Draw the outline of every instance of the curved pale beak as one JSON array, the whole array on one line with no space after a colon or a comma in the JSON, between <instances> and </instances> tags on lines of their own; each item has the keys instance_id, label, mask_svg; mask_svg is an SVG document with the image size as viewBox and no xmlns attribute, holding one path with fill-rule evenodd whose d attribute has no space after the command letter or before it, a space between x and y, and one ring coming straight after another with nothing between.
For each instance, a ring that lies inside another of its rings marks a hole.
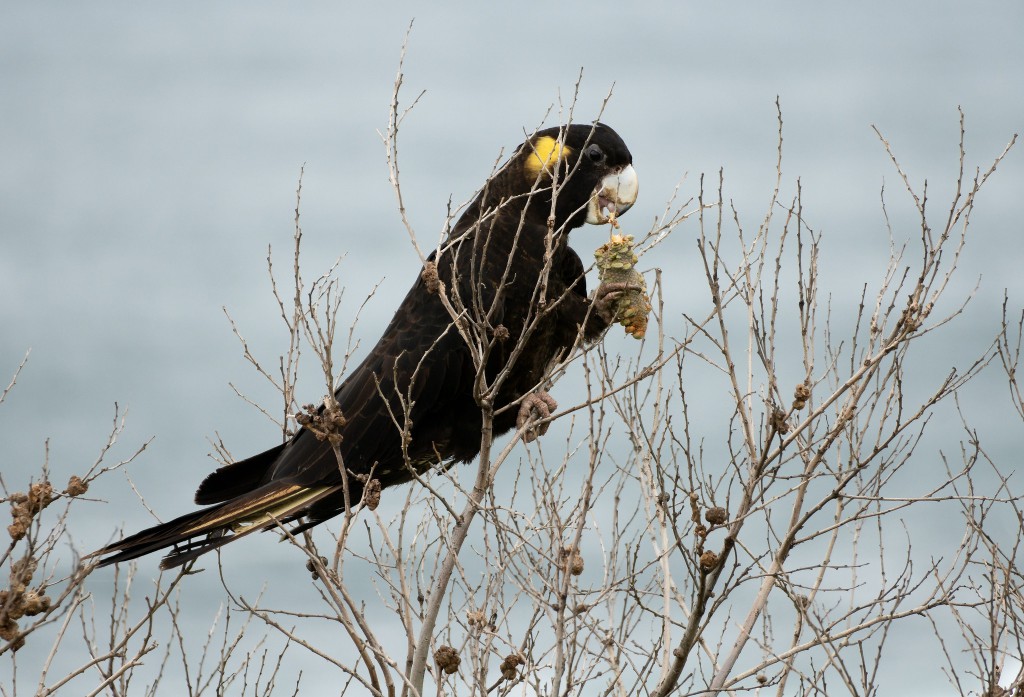
<instances>
[{"instance_id":1,"label":"curved pale beak","mask_svg":"<svg viewBox=\"0 0 1024 697\"><path fill-rule=\"evenodd\" d=\"M597 186L589 202L586 222L590 224L603 224L627 211L635 202L638 192L638 178L632 165L628 165L623 168L604 177Z\"/></svg>"}]
</instances>

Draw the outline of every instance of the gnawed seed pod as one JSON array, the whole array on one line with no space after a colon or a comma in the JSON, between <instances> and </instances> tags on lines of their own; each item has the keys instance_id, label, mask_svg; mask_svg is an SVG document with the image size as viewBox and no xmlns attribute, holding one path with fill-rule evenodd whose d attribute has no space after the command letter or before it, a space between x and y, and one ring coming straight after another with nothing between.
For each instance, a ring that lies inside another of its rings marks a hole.
<instances>
[{"instance_id":1,"label":"gnawed seed pod","mask_svg":"<svg viewBox=\"0 0 1024 697\"><path fill-rule=\"evenodd\" d=\"M7 527L7 531L13 542L17 542L24 538L26 535L30 526L31 518L27 516L20 516L15 514L15 518L13 523Z\"/></svg>"},{"instance_id":2,"label":"gnawed seed pod","mask_svg":"<svg viewBox=\"0 0 1024 697\"><path fill-rule=\"evenodd\" d=\"M615 321L624 326L627 333L641 340L646 332L651 305L643 276L635 268L638 258L633 250L633 236L613 234L609 242L594 250L601 283L626 283L638 286L638 289L623 292L617 299L614 313Z\"/></svg>"},{"instance_id":3,"label":"gnawed seed pod","mask_svg":"<svg viewBox=\"0 0 1024 697\"><path fill-rule=\"evenodd\" d=\"M312 559L307 559L306 568L311 574L312 580L319 580L319 576L316 565ZM320 563L325 569L327 568L328 560L325 556L320 556L319 559Z\"/></svg>"},{"instance_id":4,"label":"gnawed seed pod","mask_svg":"<svg viewBox=\"0 0 1024 697\"><path fill-rule=\"evenodd\" d=\"M525 665L525 658L517 654L511 654L504 659L499 668L503 678L510 681L516 679L518 675L517 667L521 665Z\"/></svg>"},{"instance_id":5,"label":"gnawed seed pod","mask_svg":"<svg viewBox=\"0 0 1024 697\"><path fill-rule=\"evenodd\" d=\"M76 497L88 492L88 483L76 475L70 476L70 478L64 493L71 497Z\"/></svg>"},{"instance_id":6,"label":"gnawed seed pod","mask_svg":"<svg viewBox=\"0 0 1024 697\"><path fill-rule=\"evenodd\" d=\"M382 487L381 482L375 478L369 481L365 486L363 496L363 503L368 510L373 511L378 507L380 500Z\"/></svg>"},{"instance_id":7,"label":"gnawed seed pod","mask_svg":"<svg viewBox=\"0 0 1024 697\"><path fill-rule=\"evenodd\" d=\"M708 550L702 554L699 561L701 569L706 572L713 570L716 566L718 562L718 556L712 551Z\"/></svg>"},{"instance_id":8,"label":"gnawed seed pod","mask_svg":"<svg viewBox=\"0 0 1024 697\"><path fill-rule=\"evenodd\" d=\"M435 652L434 657L438 667L442 671L447 674L454 674L458 669L461 660L454 648L446 645L441 647Z\"/></svg>"},{"instance_id":9,"label":"gnawed seed pod","mask_svg":"<svg viewBox=\"0 0 1024 697\"><path fill-rule=\"evenodd\" d=\"M727 511L722 507L712 507L705 512L704 517L707 522L713 525L722 525L728 520Z\"/></svg>"},{"instance_id":10,"label":"gnawed seed pod","mask_svg":"<svg viewBox=\"0 0 1024 697\"><path fill-rule=\"evenodd\" d=\"M561 549L559 553L559 563L561 567L571 574L575 576L582 574L584 567L584 561L579 553L576 549L567 546Z\"/></svg>"},{"instance_id":11,"label":"gnawed seed pod","mask_svg":"<svg viewBox=\"0 0 1024 697\"><path fill-rule=\"evenodd\" d=\"M28 496L27 504L30 513L34 515L39 513L55 499L50 481L44 480L31 485Z\"/></svg>"},{"instance_id":12,"label":"gnawed seed pod","mask_svg":"<svg viewBox=\"0 0 1024 697\"><path fill-rule=\"evenodd\" d=\"M325 398L323 410L311 404L304 405L302 411L295 415L296 422L309 431L320 441L328 440L332 445L339 445L342 440L341 432L346 423L345 418L336 402L331 398Z\"/></svg>"},{"instance_id":13,"label":"gnawed seed pod","mask_svg":"<svg viewBox=\"0 0 1024 697\"><path fill-rule=\"evenodd\" d=\"M6 616L0 618L0 640L7 642L15 642L12 646L12 650L16 651L24 645L24 637L19 635L19 626L16 621Z\"/></svg>"},{"instance_id":14,"label":"gnawed seed pod","mask_svg":"<svg viewBox=\"0 0 1024 697\"><path fill-rule=\"evenodd\" d=\"M53 492L53 487L49 481L44 480L31 485L28 494L17 492L8 497L11 507L12 524L7 527L8 533L15 543L25 537L32 523L33 518L51 503L56 497Z\"/></svg>"},{"instance_id":15,"label":"gnawed seed pod","mask_svg":"<svg viewBox=\"0 0 1024 697\"><path fill-rule=\"evenodd\" d=\"M428 293L435 294L440 290L440 281L436 263L433 261L425 261L423 269L421 273L421 277Z\"/></svg>"},{"instance_id":16,"label":"gnawed seed pod","mask_svg":"<svg viewBox=\"0 0 1024 697\"><path fill-rule=\"evenodd\" d=\"M8 615L6 614L2 617L0 617L0 640L7 641L11 641L18 633L18 624Z\"/></svg>"},{"instance_id":17,"label":"gnawed seed pod","mask_svg":"<svg viewBox=\"0 0 1024 697\"><path fill-rule=\"evenodd\" d=\"M30 616L41 614L49 610L52 604L51 598L35 590L26 591L22 600L24 607L24 614Z\"/></svg>"},{"instance_id":18,"label":"gnawed seed pod","mask_svg":"<svg viewBox=\"0 0 1024 697\"><path fill-rule=\"evenodd\" d=\"M786 418L786 413L784 410L777 408L773 408L769 417L769 425L779 433L786 434L790 429L790 425Z\"/></svg>"},{"instance_id":19,"label":"gnawed seed pod","mask_svg":"<svg viewBox=\"0 0 1024 697\"><path fill-rule=\"evenodd\" d=\"M811 394L810 386L805 383L799 383L794 390L794 400L792 406L794 410L798 411L804 408Z\"/></svg>"},{"instance_id":20,"label":"gnawed seed pod","mask_svg":"<svg viewBox=\"0 0 1024 697\"><path fill-rule=\"evenodd\" d=\"M22 492L16 492L6 498L10 503L11 516L13 520L11 525L7 528L9 534L13 541L17 542L25 536L32 522L32 516L29 512L26 504L27 500L27 495Z\"/></svg>"},{"instance_id":21,"label":"gnawed seed pod","mask_svg":"<svg viewBox=\"0 0 1024 697\"><path fill-rule=\"evenodd\" d=\"M12 563L10 574L11 583L10 590L15 593L24 593L32 579L34 574L38 567L38 561L30 556L26 556Z\"/></svg>"},{"instance_id":22,"label":"gnawed seed pod","mask_svg":"<svg viewBox=\"0 0 1024 697\"><path fill-rule=\"evenodd\" d=\"M5 590L0 592L0 622L4 622L8 620L14 621L19 619L24 615L23 592L10 592Z\"/></svg>"}]
</instances>

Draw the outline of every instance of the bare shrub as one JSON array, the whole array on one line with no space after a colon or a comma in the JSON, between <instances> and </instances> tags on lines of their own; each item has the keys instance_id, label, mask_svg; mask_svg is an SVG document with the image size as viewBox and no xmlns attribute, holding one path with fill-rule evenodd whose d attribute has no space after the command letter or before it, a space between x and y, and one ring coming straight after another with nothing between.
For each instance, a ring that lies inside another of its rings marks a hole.
<instances>
[{"instance_id":1,"label":"bare shrub","mask_svg":"<svg viewBox=\"0 0 1024 697\"><path fill-rule=\"evenodd\" d=\"M696 228L707 296L705 308L682 308L666 293L660 269L645 272L653 308L642 339L621 350L581 342L552 366L538 388L549 387L571 370L582 386L573 403L520 427L506 443L493 438L494 394L504 375L487 376L482 367L494 341L525 341L489 329L487 300L444 286L405 214L399 171L400 67L384 144L398 208L432 292L440 296L479 370L474 395L484 415L480 457L472 467L438 470L405 488L380 490L371 480L332 529L331 549L321 549L312 535L281 532L302 552L320 607L280 607L236 594L226 580L222 638L193 644L180 627L178 596L193 566L156 580L140 615L129 613L134 571L115 575L107 625L101 632L83 582L92 567L80 565L64 577L56 545L69 537L68 515L97 476L130 463L101 464L123 425L118 414L107 445L93 465L59 492L46 473L5 498L12 506L11 542L1 561L9 582L0 602L1 653L11 654L49 628L50 657L65 649L71 625L79 621L89 657L76 671L52 680L45 664L37 693L48 694L87 675L92 693L128 694L135 669L147 654L181 675L191 694L300 689L277 682L282 661L258 638L253 649L240 650L242 635L277 635L344 678L337 686L374 694L713 694L743 690L806 694L871 693L883 689L881 669L903 621L925 618L933 631L925 638L945 659L950 679L963 694L1020 694L1020 670L999 682L1008 660L1021 655L1021 508L1012 477L988 458L963 414L964 441L958 459L934 452L929 443L930 417L982 371L1002 364L1017 413L1024 417L1017 377L1023 324L1007 317L977 360L937 376L913 370L928 341L961 317L967 298L946 298L964 248L976 196L1007 152L971 176L962 137L953 197L937 223L886 141L878 134L918 214L920 226L909 243L893 229L891 255L847 315L833 305L819 265L828 250L805 208L800 184L782 181L782 110L775 189L756 229L747 228L725 194L724 179L700 180L693 201L668 201L664 214L636 238L641 270L653 249L680 225ZM331 397L356 347L352 328L342 348L338 331L343 294L337 264L307 283L301 265L300 178L288 290L267 255L273 292L290 339L274 370L253 354L233 321L246 358L282 394L282 411L260 406L288 435L300 427L320 429L327 441L343 432L343 414L331 412ZM961 518L961 532L938 556L916 543L908 521L921 509ZM326 412L296 401L300 357L311 356L322 367ZM324 646L310 638L309 628L327 624L336 640ZM160 652L155 641L157 616L169 619L169 640ZM409 401L393 421L398 433L409 433ZM945 467L913 472L922 457L941 459ZM388 626L367 620L370 607L385 609ZM559 120L572 121L574 101L559 107ZM538 317L552 299L539 287ZM457 208L437 236L442 249ZM54 523L41 514L62 505ZM535 441L547 422L560 426Z\"/></svg>"}]
</instances>

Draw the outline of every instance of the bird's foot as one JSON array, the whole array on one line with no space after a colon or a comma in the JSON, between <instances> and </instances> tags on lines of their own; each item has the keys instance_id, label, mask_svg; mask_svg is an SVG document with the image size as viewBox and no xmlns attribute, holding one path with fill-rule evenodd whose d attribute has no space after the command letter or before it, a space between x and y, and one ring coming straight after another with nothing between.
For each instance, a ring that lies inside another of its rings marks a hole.
<instances>
[{"instance_id":1,"label":"bird's foot","mask_svg":"<svg viewBox=\"0 0 1024 697\"><path fill-rule=\"evenodd\" d=\"M609 325L617 321L618 300L626 293L632 291L643 291L642 287L638 284L626 282L612 282L610 283L601 283L595 291L593 303L594 310L603 321Z\"/></svg>"},{"instance_id":2,"label":"bird's foot","mask_svg":"<svg viewBox=\"0 0 1024 697\"><path fill-rule=\"evenodd\" d=\"M523 433L523 441L529 443L548 432L549 422L532 425L532 421L549 417L557 408L557 403L546 391L540 390L526 396L521 403L516 422L518 430L526 427Z\"/></svg>"}]
</instances>

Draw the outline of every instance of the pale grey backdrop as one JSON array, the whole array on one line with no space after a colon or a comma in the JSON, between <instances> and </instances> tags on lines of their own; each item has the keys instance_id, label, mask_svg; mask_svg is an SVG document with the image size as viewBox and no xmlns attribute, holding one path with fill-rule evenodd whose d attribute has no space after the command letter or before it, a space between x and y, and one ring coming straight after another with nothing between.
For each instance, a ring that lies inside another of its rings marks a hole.
<instances>
[{"instance_id":1,"label":"pale grey backdrop","mask_svg":"<svg viewBox=\"0 0 1024 697\"><path fill-rule=\"evenodd\" d=\"M163 518L186 511L196 482L211 468L207 438L218 432L238 457L272 445L277 435L265 419L234 396L227 382L266 402L273 396L244 361L220 308L227 306L260 356L277 356L285 339L265 278L267 244L287 256L298 169L306 167L303 209L307 271L322 271L340 254L351 299L384 280L357 332L366 343L375 340L416 271L417 261L398 220L376 129L384 128L402 36L413 16L404 98L427 92L403 129L403 174L410 217L428 244L441 226L449 197L461 202L482 183L500 149L514 147L585 70L577 115L589 120L614 82L614 96L603 118L627 139L641 179L641 197L629 220L646 227L685 173L690 196L699 174L725 168L729 192L752 228L769 197L774 175L776 95L786 116L785 178L802 178L807 216L824 234L829 282L846 298L880 275L888 252L878 196L882 182L903 212L901 235L915 234L900 184L869 125L876 124L888 135L914 182L933 181L936 210L945 204L957 160L958 104L966 113L970 162L986 163L1024 123L1024 5L1018 2L708 3L601 3L415 4L128 2L21 4L3 2L0 15L0 377L5 382L29 347L32 358L0 414L3 479L19 488L41 465L48 437L53 477L60 482L92 461L109 428L115 402L128 409L128 428L114 457L155 438L130 473ZM937 372L979 353L991 338L1004 288L1024 304L1021 276L1024 157L1011 155L981 198L960 292L982 279L971 318L934 343ZM151 521L121 478L113 477L95 492L111 502L80 511L74 533L83 550L109 541L118 525L132 529ZM1002 385L994 378L969 392L982 431L1004 467L1014 469L1022 425L1008 416ZM699 278L688 284L696 227L690 223L651 256L673 281L670 314L696 313L707 303ZM251 578L294 580L295 555L267 538L230 551L227 558ZM929 645L889 663L891 693L934 694L944 683ZM202 633L224 594L212 578L194 580L185 591L197 632ZM337 676L308 672L319 664L295 651L292 670L305 669L308 694L331 694ZM110 579L98 574L92 584L101 595ZM309 372L309 400L322 391Z\"/></svg>"}]
</instances>

